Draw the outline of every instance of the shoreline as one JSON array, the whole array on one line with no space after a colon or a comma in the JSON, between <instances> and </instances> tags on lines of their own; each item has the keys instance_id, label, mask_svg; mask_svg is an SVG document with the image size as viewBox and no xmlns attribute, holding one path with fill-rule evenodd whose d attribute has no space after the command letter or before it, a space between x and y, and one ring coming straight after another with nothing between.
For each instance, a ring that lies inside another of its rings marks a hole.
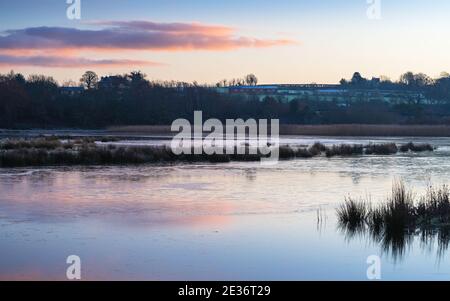
<instances>
[{"instance_id":1,"label":"shoreline","mask_svg":"<svg viewBox=\"0 0 450 301\"><path fill-rule=\"evenodd\" d=\"M280 125L280 135L287 136L315 136L338 137L450 137L450 125L380 125L358 124L341 124L337 125ZM133 135L175 135L170 130L170 126L161 126L144 125L142 126L119 126L109 127L105 129L106 133L111 135L118 134L122 135L126 134Z\"/></svg>"},{"instance_id":2,"label":"shoreline","mask_svg":"<svg viewBox=\"0 0 450 301\"><path fill-rule=\"evenodd\" d=\"M280 127L280 136L304 136L327 137L382 137L443 138L450 137L450 125L390 125L382 124L378 125L362 124L296 125L282 125ZM131 126L112 126L100 129L61 128L47 129L38 128L26 129L0 129L0 136L11 137L50 135L75 136L83 137L94 136L102 137L105 136L132 137L161 138L171 138L178 133L172 132L169 125L133 125Z\"/></svg>"}]
</instances>

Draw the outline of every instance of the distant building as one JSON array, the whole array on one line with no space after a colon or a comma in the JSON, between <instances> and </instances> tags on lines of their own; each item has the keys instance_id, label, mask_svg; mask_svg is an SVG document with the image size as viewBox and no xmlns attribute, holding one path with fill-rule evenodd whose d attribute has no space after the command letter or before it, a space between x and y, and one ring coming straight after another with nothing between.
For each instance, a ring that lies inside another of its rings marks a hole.
<instances>
[{"instance_id":1,"label":"distant building","mask_svg":"<svg viewBox=\"0 0 450 301\"><path fill-rule=\"evenodd\" d=\"M251 98L257 98L261 101L268 97L271 97L283 102L289 102L295 99L302 100L320 101L335 102L339 105L346 105L350 103L359 102L381 101L392 104L411 103L426 103L428 102L422 93L416 91L394 90L384 90L378 89L380 78L372 78L372 88L350 88L342 85L322 84L279 84L267 85L222 87L216 88L216 92L223 94L242 95Z\"/></svg>"}]
</instances>

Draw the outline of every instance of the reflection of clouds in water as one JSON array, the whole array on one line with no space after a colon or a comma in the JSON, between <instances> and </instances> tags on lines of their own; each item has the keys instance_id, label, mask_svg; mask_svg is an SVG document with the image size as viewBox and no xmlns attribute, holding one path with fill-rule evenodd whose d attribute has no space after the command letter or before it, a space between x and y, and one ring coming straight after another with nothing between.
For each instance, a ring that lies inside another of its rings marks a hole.
<instances>
[{"instance_id":1,"label":"reflection of clouds in water","mask_svg":"<svg viewBox=\"0 0 450 301\"><path fill-rule=\"evenodd\" d=\"M31 206L28 204L7 209L8 214L0 217L6 224L0 225L5 227L9 225L28 223L64 223L73 222L78 220L93 219L116 225L124 225L138 227L144 227L170 225L216 224L219 222L224 223L229 221L234 210L233 204L226 202L218 202L206 204L197 204L193 201L185 200L185 204L178 202L172 202L155 206L134 202L129 204L123 203L115 205L95 204L91 204L87 205L83 204L70 205L64 204L41 204L38 206Z\"/></svg>"},{"instance_id":2,"label":"reflection of clouds in water","mask_svg":"<svg viewBox=\"0 0 450 301\"><path fill-rule=\"evenodd\" d=\"M205 228L209 231L218 227L222 227L232 223L233 219L233 215L229 214L215 215L195 215L191 216L173 212L172 214L158 215L152 214L151 216L143 214L141 214L131 217L125 217L121 215L108 215L103 217L102 221L106 223L134 228L167 227L174 227ZM215 208L226 212L232 209L226 207L220 208Z\"/></svg>"},{"instance_id":3,"label":"reflection of clouds in water","mask_svg":"<svg viewBox=\"0 0 450 301\"><path fill-rule=\"evenodd\" d=\"M65 280L61 275L61 273L56 273L55 271L51 272L43 270L43 267L29 267L23 268L19 267L15 267L11 270L4 270L0 271L0 281L50 281Z\"/></svg>"},{"instance_id":4,"label":"reflection of clouds in water","mask_svg":"<svg viewBox=\"0 0 450 301\"><path fill-rule=\"evenodd\" d=\"M192 183L178 183L165 185L161 188L172 190L172 189L191 190L199 191L200 190L212 190L209 188L211 185L211 183L194 183L190 182Z\"/></svg>"},{"instance_id":5,"label":"reflection of clouds in water","mask_svg":"<svg viewBox=\"0 0 450 301\"><path fill-rule=\"evenodd\" d=\"M26 216L43 220L71 218L107 215L147 215L150 220L155 214L170 217L173 212L180 212L185 216L235 214L273 214L315 210L320 206L336 206L347 193L363 195L369 191L376 198L387 195L393 178L401 178L420 189L424 188L429 179L438 179L443 183L450 181L450 161L446 157L431 155L416 155L370 156L346 158L318 158L303 160L282 161L275 166L262 166L258 163L234 162L227 164L213 164L205 163L162 165L87 167L57 167L37 169L0 169L0 209L8 214L13 218ZM223 206L233 209L222 210Z\"/></svg>"}]
</instances>

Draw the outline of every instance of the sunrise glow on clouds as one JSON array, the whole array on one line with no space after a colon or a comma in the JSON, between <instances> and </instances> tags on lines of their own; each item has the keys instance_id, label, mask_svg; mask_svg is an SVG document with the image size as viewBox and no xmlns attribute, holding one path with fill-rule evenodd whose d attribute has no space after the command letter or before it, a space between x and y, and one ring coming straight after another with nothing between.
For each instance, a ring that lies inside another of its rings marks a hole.
<instances>
[{"instance_id":1,"label":"sunrise glow on clouds","mask_svg":"<svg viewBox=\"0 0 450 301\"><path fill-rule=\"evenodd\" d=\"M66 67L91 66L102 67L126 65L132 66L147 65L159 66L165 64L151 61L123 59L108 59L94 60L76 56L77 51L91 51L105 53L110 52L133 51L193 51L197 50L218 51L229 51L241 48L261 48L296 44L294 40L280 39L261 39L237 35L234 28L224 26L195 23L161 23L146 21L98 21L89 23L102 29L82 29L62 27L33 27L22 29L5 31L5 35L0 37L0 65L14 66ZM46 55L49 51L54 54Z\"/></svg>"},{"instance_id":2,"label":"sunrise glow on clouds","mask_svg":"<svg viewBox=\"0 0 450 301\"><path fill-rule=\"evenodd\" d=\"M152 79L195 81L209 83L255 73L262 83L309 83L314 82L335 83L357 71L368 77L386 75L396 80L405 71L423 72L435 77L443 71L450 71L450 41L444 37L450 36L450 2L446 0L427 1L415 0L382 0L382 19L377 21L369 20L366 13L367 0L352 0L344 1L328 0L308 1L304 0L248 1L230 0L221 2L205 0L180 1L174 0L82 0L82 18L73 22L66 17L66 0L18 0L0 2L0 72L7 72L12 69L25 74L44 73L60 80L77 79L88 69L92 69L101 75L123 73L133 70L142 70Z\"/></svg>"}]
</instances>

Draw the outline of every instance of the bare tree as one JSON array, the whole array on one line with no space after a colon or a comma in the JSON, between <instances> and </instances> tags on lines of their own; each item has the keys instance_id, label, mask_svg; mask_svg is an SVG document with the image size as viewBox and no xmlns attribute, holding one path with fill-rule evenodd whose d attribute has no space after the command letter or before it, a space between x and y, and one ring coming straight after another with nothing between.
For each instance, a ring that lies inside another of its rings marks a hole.
<instances>
[{"instance_id":1,"label":"bare tree","mask_svg":"<svg viewBox=\"0 0 450 301\"><path fill-rule=\"evenodd\" d=\"M92 71L86 71L83 75L80 80L81 84L88 89L92 89L96 87L98 82L98 77L96 73Z\"/></svg>"},{"instance_id":2,"label":"bare tree","mask_svg":"<svg viewBox=\"0 0 450 301\"><path fill-rule=\"evenodd\" d=\"M257 85L258 81L257 77L253 74L248 74L245 78L245 83L246 81L247 85Z\"/></svg>"},{"instance_id":3,"label":"bare tree","mask_svg":"<svg viewBox=\"0 0 450 301\"><path fill-rule=\"evenodd\" d=\"M224 79L220 81L215 85L218 87L226 87L228 85L228 81L225 79Z\"/></svg>"},{"instance_id":4,"label":"bare tree","mask_svg":"<svg viewBox=\"0 0 450 301\"><path fill-rule=\"evenodd\" d=\"M433 84L433 80L427 75L423 73L421 73L415 74L411 72L408 72L400 76L400 83L408 86L416 88L428 86Z\"/></svg>"},{"instance_id":5,"label":"bare tree","mask_svg":"<svg viewBox=\"0 0 450 301\"><path fill-rule=\"evenodd\" d=\"M134 83L140 83L145 81L146 75L140 71L132 71L128 76L129 79Z\"/></svg>"},{"instance_id":6,"label":"bare tree","mask_svg":"<svg viewBox=\"0 0 450 301\"><path fill-rule=\"evenodd\" d=\"M403 74L402 74L399 81L402 84L407 85L409 86L414 85L415 80L414 77L414 73L412 72L407 72Z\"/></svg>"},{"instance_id":7,"label":"bare tree","mask_svg":"<svg viewBox=\"0 0 450 301\"><path fill-rule=\"evenodd\" d=\"M414 75L415 84L419 87L423 87L431 85L434 83L433 79L427 75L423 73L419 73Z\"/></svg>"}]
</instances>

